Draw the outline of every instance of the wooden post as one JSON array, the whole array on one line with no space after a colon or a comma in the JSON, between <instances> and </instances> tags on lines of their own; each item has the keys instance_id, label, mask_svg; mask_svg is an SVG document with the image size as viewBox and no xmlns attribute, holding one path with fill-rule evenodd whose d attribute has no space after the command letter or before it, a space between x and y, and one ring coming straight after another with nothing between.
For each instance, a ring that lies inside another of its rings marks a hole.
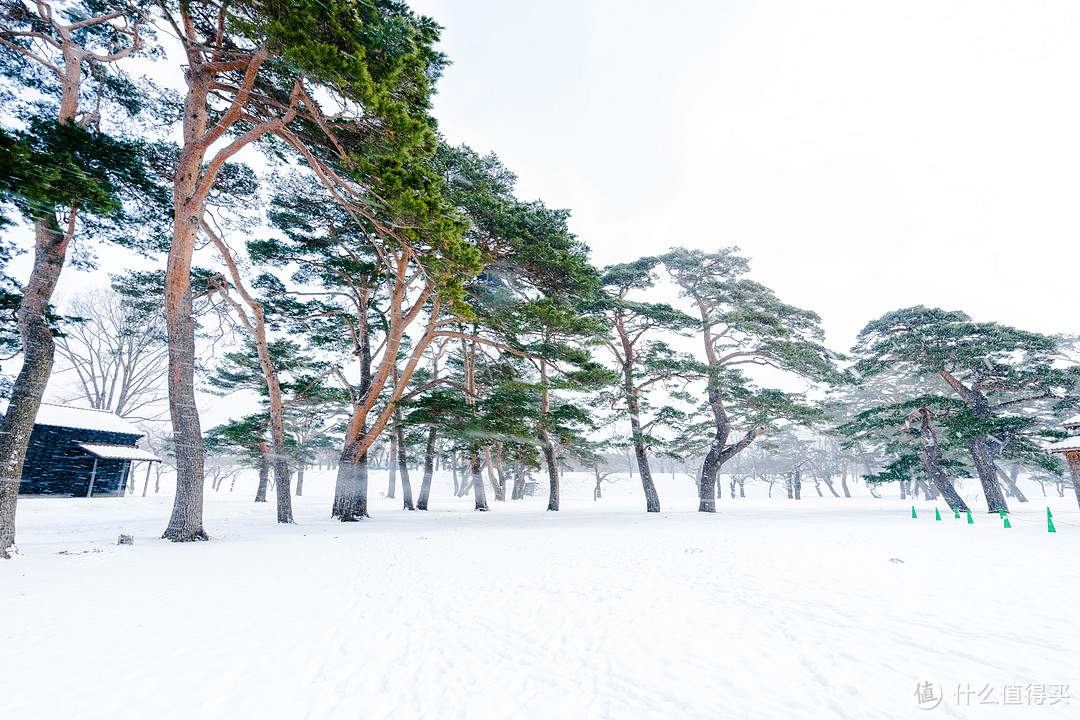
<instances>
[{"instance_id":1,"label":"wooden post","mask_svg":"<svg viewBox=\"0 0 1080 720\"><path fill-rule=\"evenodd\" d=\"M98 464L98 457L95 456L91 475L87 493L86 497L88 498L92 497L92 495Z\"/></svg>"}]
</instances>

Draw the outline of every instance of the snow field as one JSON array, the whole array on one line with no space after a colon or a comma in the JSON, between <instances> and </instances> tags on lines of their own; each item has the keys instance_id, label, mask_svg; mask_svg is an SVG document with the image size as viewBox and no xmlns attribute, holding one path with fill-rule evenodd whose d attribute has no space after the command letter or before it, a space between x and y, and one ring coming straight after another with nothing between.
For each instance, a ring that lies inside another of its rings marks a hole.
<instances>
[{"instance_id":1,"label":"snow field","mask_svg":"<svg viewBox=\"0 0 1080 720\"><path fill-rule=\"evenodd\" d=\"M0 719L336 718L742 718L1075 717L1080 700L1080 632L1073 622L1080 583L1073 568L1080 546L1080 516L1072 497L1050 498L1058 533L1046 533L1043 497L1015 506L1008 531L996 516L976 512L974 526L946 514L936 523L932 503L916 501L919 519L910 518L911 501L862 496L850 499L818 498L807 484L798 503L754 487L752 498L720 501L717 515L698 514L689 479L657 476L664 513L646 515L637 478L604 485L604 499L593 502L591 477L572 474L565 481L562 512L548 514L543 496L492 505L492 513L474 513L470 498L451 498L449 477L438 476L429 513L408 513L385 497L385 473L372 478L372 519L351 525L328 520L333 473L309 473L293 527L273 523L273 503L255 505L253 478L243 477L233 493L207 491L206 526L213 542L178 545L157 539L167 522L172 496L111 498L28 498L19 501L17 559L0 564L0 645L8 662L0 681ZM1070 685L1068 702L1003 704L1005 685ZM943 695L936 709L921 710L914 691L927 680ZM981 704L979 695L956 690L996 691L997 705ZM135 546L114 545L120 532L135 535Z\"/></svg>"}]
</instances>

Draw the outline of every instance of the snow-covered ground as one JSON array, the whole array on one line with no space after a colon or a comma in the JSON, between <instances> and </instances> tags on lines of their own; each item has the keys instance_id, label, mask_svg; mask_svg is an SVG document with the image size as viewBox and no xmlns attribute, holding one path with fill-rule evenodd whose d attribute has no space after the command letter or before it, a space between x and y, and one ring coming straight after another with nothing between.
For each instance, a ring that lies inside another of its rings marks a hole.
<instances>
[{"instance_id":1,"label":"snow-covered ground","mask_svg":"<svg viewBox=\"0 0 1080 720\"><path fill-rule=\"evenodd\" d=\"M1073 497L1047 499L1032 485L1032 503L1015 504L1009 530L998 517L976 512L973 526L947 512L938 523L932 503L916 502L917 520L892 487L877 501L860 484L853 499L818 498L808 483L799 502L751 486L752 498L721 501L717 515L699 515L688 478L658 477L664 513L647 515L636 478L605 485L605 498L594 503L587 475L567 477L561 513L546 513L544 497L495 504L489 513L472 512L471 500L451 498L448 477L438 477L429 513L406 513L396 500L380 498L386 475L373 478L372 519L351 525L328 521L332 473L309 473L294 527L274 524L273 503L255 505L252 477L241 479L233 493L208 491L205 517L210 543L174 544L158 539L167 521L172 496L112 498L25 498L18 504L18 558L0 564L0 719L61 719L544 718L1068 718L1080 716L1080 637L1076 609L1080 591L1080 515ZM1057 534L1046 532L1046 503L1053 508ZM134 546L116 546L119 533L134 535Z\"/></svg>"}]
</instances>

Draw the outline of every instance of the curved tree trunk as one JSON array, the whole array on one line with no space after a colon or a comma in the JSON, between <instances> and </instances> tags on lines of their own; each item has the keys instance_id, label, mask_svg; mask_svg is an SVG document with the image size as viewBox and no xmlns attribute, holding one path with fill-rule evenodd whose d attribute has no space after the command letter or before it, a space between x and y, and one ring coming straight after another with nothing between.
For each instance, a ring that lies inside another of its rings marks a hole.
<instances>
[{"instance_id":1,"label":"curved tree trunk","mask_svg":"<svg viewBox=\"0 0 1080 720\"><path fill-rule=\"evenodd\" d=\"M941 462L937 441L929 422L929 411L923 408L919 411L921 418L921 432L925 442L924 447L919 451L918 456L928 474L931 478L935 486L951 509L969 512L969 508L956 491L951 481L945 472Z\"/></svg>"},{"instance_id":2,"label":"curved tree trunk","mask_svg":"<svg viewBox=\"0 0 1080 720\"><path fill-rule=\"evenodd\" d=\"M1024 494L1019 488L1016 483L1019 469L1018 466L1014 466L1013 472L1009 475L995 465L999 476L1009 492L1021 503L1029 502Z\"/></svg>"},{"instance_id":3,"label":"curved tree trunk","mask_svg":"<svg viewBox=\"0 0 1080 720\"><path fill-rule=\"evenodd\" d=\"M0 558L7 558L14 543L17 499L26 451L41 400L53 366L55 346L46 318L48 306L60 274L71 235L60 231L52 221L40 220L35 225L35 260L29 280L24 289L18 312L18 325L23 351L23 365L13 387L8 409L0 425Z\"/></svg>"},{"instance_id":4,"label":"curved tree trunk","mask_svg":"<svg viewBox=\"0 0 1080 720\"><path fill-rule=\"evenodd\" d=\"M634 452L646 501L647 512L660 512L660 503L655 485L652 477L646 450L644 439L639 420L639 409L636 397L631 395L628 399Z\"/></svg>"},{"instance_id":5,"label":"curved tree trunk","mask_svg":"<svg viewBox=\"0 0 1080 720\"><path fill-rule=\"evenodd\" d=\"M732 429L718 388L710 386L708 390L709 405L714 417L714 438L703 462L698 481L699 497L699 512L715 512L715 500L718 495L717 476L724 463L749 446L754 440L765 432L764 428L755 427L748 431L738 442L731 445L726 445Z\"/></svg>"},{"instance_id":6,"label":"curved tree trunk","mask_svg":"<svg viewBox=\"0 0 1080 720\"><path fill-rule=\"evenodd\" d=\"M698 487L699 491L699 512L716 512L716 479L720 466L719 460L722 441L718 438L713 440L703 462L699 477Z\"/></svg>"}]
</instances>

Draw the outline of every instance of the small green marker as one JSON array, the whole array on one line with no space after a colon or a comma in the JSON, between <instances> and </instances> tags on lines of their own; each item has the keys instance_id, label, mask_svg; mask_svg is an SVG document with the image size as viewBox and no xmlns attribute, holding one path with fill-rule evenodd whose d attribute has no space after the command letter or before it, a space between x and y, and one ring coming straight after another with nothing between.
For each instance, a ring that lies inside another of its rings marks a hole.
<instances>
[{"instance_id":1,"label":"small green marker","mask_svg":"<svg viewBox=\"0 0 1080 720\"><path fill-rule=\"evenodd\" d=\"M1052 514L1048 506L1047 511L1047 516L1048 532L1052 533L1056 533L1056 530L1052 520Z\"/></svg>"},{"instance_id":2,"label":"small green marker","mask_svg":"<svg viewBox=\"0 0 1080 720\"><path fill-rule=\"evenodd\" d=\"M974 524L970 509L967 512L967 523L970 524Z\"/></svg>"},{"instance_id":3,"label":"small green marker","mask_svg":"<svg viewBox=\"0 0 1080 720\"><path fill-rule=\"evenodd\" d=\"M942 518L941 518L939 510L935 507L935 517L936 521L941 521Z\"/></svg>"},{"instance_id":4,"label":"small green marker","mask_svg":"<svg viewBox=\"0 0 1080 720\"><path fill-rule=\"evenodd\" d=\"M917 518L916 511L914 506L912 506L912 510L911 515L912 519Z\"/></svg>"},{"instance_id":5,"label":"small green marker","mask_svg":"<svg viewBox=\"0 0 1080 720\"><path fill-rule=\"evenodd\" d=\"M954 509L954 518L956 519L960 519L960 512L958 507Z\"/></svg>"},{"instance_id":6,"label":"small green marker","mask_svg":"<svg viewBox=\"0 0 1080 720\"><path fill-rule=\"evenodd\" d=\"M1012 527L1009 520L1007 516L1004 519L1004 528L1008 529Z\"/></svg>"}]
</instances>

